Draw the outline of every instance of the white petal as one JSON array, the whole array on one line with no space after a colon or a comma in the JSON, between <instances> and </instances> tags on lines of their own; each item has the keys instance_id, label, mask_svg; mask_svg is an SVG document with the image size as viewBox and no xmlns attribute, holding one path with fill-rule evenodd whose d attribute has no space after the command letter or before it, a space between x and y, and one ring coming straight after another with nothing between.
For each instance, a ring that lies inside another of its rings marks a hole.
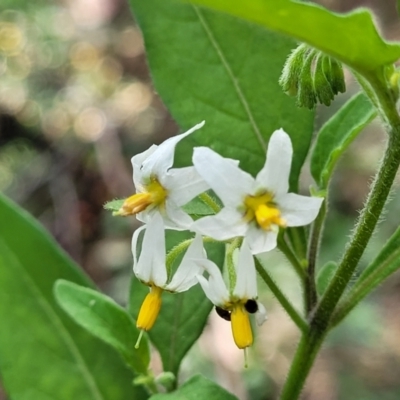
<instances>
[{"instance_id":1,"label":"white petal","mask_svg":"<svg viewBox=\"0 0 400 400\"><path fill-rule=\"evenodd\" d=\"M193 222L192 218L172 201L171 202L168 198L165 204L165 209L164 222L166 227L171 229L178 230L187 230L192 226Z\"/></svg>"},{"instance_id":2,"label":"white petal","mask_svg":"<svg viewBox=\"0 0 400 400\"><path fill-rule=\"evenodd\" d=\"M287 226L301 226L309 224L317 217L319 210L324 199L319 197L311 197L303 196L293 193L289 193L276 200L282 217L286 222Z\"/></svg>"},{"instance_id":3,"label":"white petal","mask_svg":"<svg viewBox=\"0 0 400 400\"><path fill-rule=\"evenodd\" d=\"M148 159L143 162L143 172L146 176L151 174L155 174L157 176L162 176L173 164L175 148L178 142L190 134L204 126L205 121L203 121L187 131L187 132L177 135L166 140L161 144L158 147L157 151L152 154Z\"/></svg>"},{"instance_id":4,"label":"white petal","mask_svg":"<svg viewBox=\"0 0 400 400\"><path fill-rule=\"evenodd\" d=\"M144 225L135 230L133 234L132 241L132 251L134 263L134 265L133 267L135 274L137 270L137 243L139 236L139 234L147 227Z\"/></svg>"},{"instance_id":5,"label":"white petal","mask_svg":"<svg viewBox=\"0 0 400 400\"><path fill-rule=\"evenodd\" d=\"M247 224L243 219L242 214L235 210L225 207L215 216L207 216L197 220L190 227L191 230L211 237L217 240L226 240L238 236L244 236L247 229Z\"/></svg>"},{"instance_id":6,"label":"white petal","mask_svg":"<svg viewBox=\"0 0 400 400\"><path fill-rule=\"evenodd\" d=\"M242 299L252 299L257 297L257 290L256 271L253 257L249 247L246 240L244 240L240 249L237 264L235 265L236 269L236 284L233 293L237 296Z\"/></svg>"},{"instance_id":7,"label":"white petal","mask_svg":"<svg viewBox=\"0 0 400 400\"><path fill-rule=\"evenodd\" d=\"M153 283L157 286L161 287L165 285L167 281L167 276L165 255L166 251L165 242L165 235L163 222L161 217L157 212L147 225L142 244L142 250L137 263L136 268L134 268L135 275L141 280L148 283Z\"/></svg>"},{"instance_id":8,"label":"white petal","mask_svg":"<svg viewBox=\"0 0 400 400\"><path fill-rule=\"evenodd\" d=\"M277 231L266 231L260 228L253 226L251 226L248 231L246 235L252 254L257 254L272 250L277 246Z\"/></svg>"},{"instance_id":9,"label":"white petal","mask_svg":"<svg viewBox=\"0 0 400 400\"><path fill-rule=\"evenodd\" d=\"M209 189L209 185L204 180L197 172L194 167L185 167L187 168L171 169L169 170L166 176L164 176L162 184L168 191L168 196L173 202L179 206L182 206L186 204L195 197Z\"/></svg>"},{"instance_id":10,"label":"white petal","mask_svg":"<svg viewBox=\"0 0 400 400\"><path fill-rule=\"evenodd\" d=\"M150 148L143 152L132 157L131 161L133 169L133 179L135 186L138 191L139 187L143 185L143 176L142 165L145 160L152 154L155 152L158 147L157 145L152 145Z\"/></svg>"},{"instance_id":11,"label":"white petal","mask_svg":"<svg viewBox=\"0 0 400 400\"><path fill-rule=\"evenodd\" d=\"M202 275L197 275L197 278L205 293L212 303L216 305L222 305L228 301L230 297L222 276L221 272L215 264L209 260L194 260L202 266L209 274L208 282Z\"/></svg>"},{"instance_id":12,"label":"white petal","mask_svg":"<svg viewBox=\"0 0 400 400\"><path fill-rule=\"evenodd\" d=\"M167 200L165 204L165 210L161 210L159 207L155 207L148 209L136 214L136 218L140 221L146 223L153 219L154 215L159 214L162 218L164 222L164 226L166 229L181 230L187 230L191 226L193 222L192 218L179 207L172 202Z\"/></svg>"},{"instance_id":13,"label":"white petal","mask_svg":"<svg viewBox=\"0 0 400 400\"><path fill-rule=\"evenodd\" d=\"M201 273L202 268L199 262L192 261L195 259L199 260L203 258L204 254L203 243L201 235L196 235L193 241L187 250L184 256L171 281L165 288L171 291L181 292L187 290L194 285L198 283L196 276Z\"/></svg>"},{"instance_id":14,"label":"white petal","mask_svg":"<svg viewBox=\"0 0 400 400\"><path fill-rule=\"evenodd\" d=\"M255 186L255 180L251 175L243 171L234 164L231 159L226 159L207 147L199 147L194 149L193 160L193 164L198 172L220 198L225 206L238 207L242 206L244 199L247 194L252 194Z\"/></svg>"},{"instance_id":15,"label":"white petal","mask_svg":"<svg viewBox=\"0 0 400 400\"><path fill-rule=\"evenodd\" d=\"M258 326L261 326L267 319L267 313L266 309L262 303L257 301L258 309L258 310L255 315L256 321Z\"/></svg>"},{"instance_id":16,"label":"white petal","mask_svg":"<svg viewBox=\"0 0 400 400\"><path fill-rule=\"evenodd\" d=\"M257 176L256 180L259 187L265 188L277 195L280 195L288 192L289 184L289 178L293 153L292 144L289 136L281 129L274 132L271 137L268 146L266 162L264 166Z\"/></svg>"}]
</instances>

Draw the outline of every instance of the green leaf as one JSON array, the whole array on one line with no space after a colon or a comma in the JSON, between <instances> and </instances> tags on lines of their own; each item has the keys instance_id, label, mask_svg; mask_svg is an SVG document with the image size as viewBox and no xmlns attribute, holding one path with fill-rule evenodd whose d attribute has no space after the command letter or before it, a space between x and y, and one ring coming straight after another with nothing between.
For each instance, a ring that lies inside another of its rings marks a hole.
<instances>
[{"instance_id":1,"label":"green leaf","mask_svg":"<svg viewBox=\"0 0 400 400\"><path fill-rule=\"evenodd\" d=\"M134 348L139 335L139 331L134 324L130 316L123 308L118 305L110 298L94 290L80 286L71 282L61 280L56 282L55 289L55 295L57 300L63 309L81 326L98 338L116 349L121 355L126 362L136 373L147 374L150 357L148 344L146 337L141 340L139 349Z\"/></svg>"},{"instance_id":2,"label":"green leaf","mask_svg":"<svg viewBox=\"0 0 400 400\"><path fill-rule=\"evenodd\" d=\"M183 384L178 390L172 393L164 394L158 394L151 397L151 400L205 400L203 399L212 400L239 400L235 396L213 382L200 375L196 375Z\"/></svg>"},{"instance_id":3,"label":"green leaf","mask_svg":"<svg viewBox=\"0 0 400 400\"><path fill-rule=\"evenodd\" d=\"M333 172L333 170L339 158L364 127L368 125L376 116L377 112L373 105L363 93L359 93L346 102L338 112L329 119L321 129L318 135L316 143L312 153L311 162L311 173L321 189L326 189Z\"/></svg>"},{"instance_id":4,"label":"green leaf","mask_svg":"<svg viewBox=\"0 0 400 400\"><path fill-rule=\"evenodd\" d=\"M294 100L283 93L278 82L286 57L296 44L291 40L234 18L175 0L130 0L131 7L143 32L148 60L155 86L172 115L184 130L205 119L206 126L177 145L176 166L191 164L192 146L209 146L222 155L239 160L241 168L255 175L264 165L267 143L274 130L282 128L292 137L294 152L290 182L292 190L296 191L299 172L309 149L313 126L314 112L297 108Z\"/></svg>"},{"instance_id":5,"label":"green leaf","mask_svg":"<svg viewBox=\"0 0 400 400\"><path fill-rule=\"evenodd\" d=\"M177 375L181 361L185 355L201 334L203 330L212 307L211 303L205 296L200 285L196 285L186 292L174 294L166 292L163 293L161 311L154 326L149 332L149 336L151 341L160 353L163 364L164 370L172 372ZM136 320L141 305L145 297L149 292L148 287L144 285L134 277L131 284L130 299L130 311ZM224 261L225 247L224 243L205 243L208 258L214 261L217 265L222 266ZM171 235L167 235L167 248L170 249L176 244L176 240L171 240ZM167 231L173 234L182 239L183 232L177 232Z\"/></svg>"},{"instance_id":6,"label":"green leaf","mask_svg":"<svg viewBox=\"0 0 400 400\"><path fill-rule=\"evenodd\" d=\"M92 285L86 277L66 255L42 227L29 215L17 206L0 195L0 318L1 322L0 337L0 372L4 386L10 398L17 400L47 400L51 399L64 400L78 399L109 400L124 400L131 397L140 400L148 397L141 388L132 387L133 375L118 355L115 350L95 338L76 324L61 310L53 297L53 286L56 280L61 278L86 286Z\"/></svg>"},{"instance_id":7,"label":"green leaf","mask_svg":"<svg viewBox=\"0 0 400 400\"><path fill-rule=\"evenodd\" d=\"M334 57L353 68L361 72L373 71L388 64L392 64L400 58L400 43L389 43L382 39L375 26L370 12L366 9L359 9L346 14L340 14L334 13L318 5L312 3L296 2L289 0L254 0L250 1L234 0L195 0L195 3L215 9L263 26L269 29L285 34L310 45Z\"/></svg>"},{"instance_id":8,"label":"green leaf","mask_svg":"<svg viewBox=\"0 0 400 400\"><path fill-rule=\"evenodd\" d=\"M337 270L338 266L336 262L330 261L324 265L320 268L317 275L316 282L317 291L320 296L322 296L331 281Z\"/></svg>"}]
</instances>

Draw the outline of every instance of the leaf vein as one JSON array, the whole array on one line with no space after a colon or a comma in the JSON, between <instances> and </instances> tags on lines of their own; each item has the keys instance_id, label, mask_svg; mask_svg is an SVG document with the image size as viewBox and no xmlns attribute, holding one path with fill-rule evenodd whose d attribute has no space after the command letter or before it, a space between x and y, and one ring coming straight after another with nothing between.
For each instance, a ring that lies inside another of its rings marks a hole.
<instances>
[{"instance_id":1,"label":"leaf vein","mask_svg":"<svg viewBox=\"0 0 400 400\"><path fill-rule=\"evenodd\" d=\"M198 7L192 5L193 8L204 30L216 52L221 61L221 62L233 84L234 88L243 107L248 117L254 133L256 137L262 148L266 151L266 145L263 139L263 137L254 117L249 104L240 86L237 78L233 72L222 50L213 34L210 27L207 23L204 17Z\"/></svg>"}]
</instances>

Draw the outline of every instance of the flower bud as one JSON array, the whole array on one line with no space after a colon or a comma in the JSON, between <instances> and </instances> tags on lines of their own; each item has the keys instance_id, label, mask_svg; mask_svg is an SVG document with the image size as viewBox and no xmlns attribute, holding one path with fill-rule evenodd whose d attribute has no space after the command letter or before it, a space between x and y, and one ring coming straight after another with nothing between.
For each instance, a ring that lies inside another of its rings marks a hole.
<instances>
[{"instance_id":1,"label":"flower bud","mask_svg":"<svg viewBox=\"0 0 400 400\"><path fill-rule=\"evenodd\" d=\"M328 80L324 72L323 64L325 59L327 58L320 53L317 57L314 74L314 89L319 102L324 105L329 106L334 98L334 93L332 89L331 84Z\"/></svg>"},{"instance_id":2,"label":"flower bud","mask_svg":"<svg viewBox=\"0 0 400 400\"><path fill-rule=\"evenodd\" d=\"M286 61L281 75L279 79L279 83L286 94L292 96L296 96L298 91L299 79L300 75L303 65L305 56L309 50L309 46L302 44L292 51Z\"/></svg>"},{"instance_id":3,"label":"flower bud","mask_svg":"<svg viewBox=\"0 0 400 400\"><path fill-rule=\"evenodd\" d=\"M325 56L326 61L324 63L324 71L327 78L331 85L334 94L343 93L346 91L346 87L345 82L343 70L341 63L327 56Z\"/></svg>"},{"instance_id":4,"label":"flower bud","mask_svg":"<svg viewBox=\"0 0 400 400\"><path fill-rule=\"evenodd\" d=\"M299 83L299 89L297 95L297 105L300 107L305 107L310 109L314 108L317 101L315 92L314 88L314 84L312 70L312 64L316 51L314 50L309 50L306 58L304 61L300 76Z\"/></svg>"},{"instance_id":5,"label":"flower bud","mask_svg":"<svg viewBox=\"0 0 400 400\"><path fill-rule=\"evenodd\" d=\"M163 372L157 376L155 380L156 382L157 383L163 386L169 391L173 389L176 379L175 375L171 372L167 371L168 372Z\"/></svg>"}]
</instances>

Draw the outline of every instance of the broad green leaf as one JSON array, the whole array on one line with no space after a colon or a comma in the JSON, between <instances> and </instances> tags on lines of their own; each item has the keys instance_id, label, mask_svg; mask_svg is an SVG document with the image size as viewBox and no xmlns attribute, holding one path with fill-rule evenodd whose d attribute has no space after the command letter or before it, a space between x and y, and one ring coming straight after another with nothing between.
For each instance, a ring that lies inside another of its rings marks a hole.
<instances>
[{"instance_id":1,"label":"broad green leaf","mask_svg":"<svg viewBox=\"0 0 400 400\"><path fill-rule=\"evenodd\" d=\"M337 263L332 261L330 261L321 267L317 274L316 283L317 291L320 296L322 296L328 286L336 271L338 267Z\"/></svg>"},{"instance_id":2,"label":"broad green leaf","mask_svg":"<svg viewBox=\"0 0 400 400\"><path fill-rule=\"evenodd\" d=\"M373 71L387 64L392 64L400 58L400 43L389 43L382 39L375 26L370 12L366 9L359 9L346 14L334 13L316 4L286 0L254 0L250 1L234 0L195 0L195 3L215 9L263 26L269 29L285 34L310 45L334 57L353 68L361 72Z\"/></svg>"},{"instance_id":3,"label":"broad green leaf","mask_svg":"<svg viewBox=\"0 0 400 400\"><path fill-rule=\"evenodd\" d=\"M200 375L196 375L183 384L178 390L172 393L164 394L158 394L151 397L151 400L221 400L239 400L235 396L224 389L215 383Z\"/></svg>"},{"instance_id":4,"label":"broad green leaf","mask_svg":"<svg viewBox=\"0 0 400 400\"><path fill-rule=\"evenodd\" d=\"M139 336L139 332L127 311L118 305L110 298L92 289L80 286L71 282L61 280L56 282L55 289L55 295L57 300L63 309L82 327L101 340L115 348L121 355L126 362L136 373L147 374L150 357L148 344L146 337L141 340L139 349L135 349L135 344Z\"/></svg>"},{"instance_id":5,"label":"broad green leaf","mask_svg":"<svg viewBox=\"0 0 400 400\"><path fill-rule=\"evenodd\" d=\"M311 161L311 173L321 189L326 189L336 164L339 158L364 127L368 125L377 115L377 111L369 100L363 93L359 93L346 102L338 112L329 119L319 132L312 154Z\"/></svg>"},{"instance_id":6,"label":"broad green leaf","mask_svg":"<svg viewBox=\"0 0 400 400\"><path fill-rule=\"evenodd\" d=\"M196 285L186 292L174 294L166 292L163 293L161 311L154 326L149 332L149 336L151 341L160 353L163 364L164 371L170 371L177 375L181 361L185 355L203 331L206 322L209 314L212 308L212 304L205 296L200 285ZM134 277L131 284L130 299L130 311L136 320L141 305L145 297L148 293L149 289ZM222 266L224 260L225 248L224 244L220 243L205 243L208 258L214 261L217 265ZM171 236L167 234L167 248L172 248L176 243L176 241L171 241ZM183 232L172 232L181 238ZM176 260L178 264L180 260Z\"/></svg>"},{"instance_id":7,"label":"broad green leaf","mask_svg":"<svg viewBox=\"0 0 400 400\"><path fill-rule=\"evenodd\" d=\"M292 40L267 31L258 26L209 10L175 0L130 0L131 7L144 35L147 57L155 86L172 115L184 130L206 119L206 125L177 146L176 166L191 164L192 146L209 146L222 155L239 160L241 168L255 175L264 165L267 143L274 130L282 128L292 137L294 152L291 179L291 189L296 190L299 173L309 148L313 127L313 112L297 108L294 100L283 93L278 82L284 63L289 53L296 45Z\"/></svg>"},{"instance_id":8,"label":"broad green leaf","mask_svg":"<svg viewBox=\"0 0 400 400\"><path fill-rule=\"evenodd\" d=\"M399 227L384 246L381 251L362 273L354 285L344 299L340 302L338 310L334 316L334 325L338 324L355 306L382 283L387 278L392 274L400 269L400 229Z\"/></svg>"},{"instance_id":9,"label":"broad green leaf","mask_svg":"<svg viewBox=\"0 0 400 400\"><path fill-rule=\"evenodd\" d=\"M28 214L0 194L0 318L1 322L0 337L0 372L5 389L12 400L47 400L51 399L64 400L78 399L109 400L124 400L131 397L140 400L148 398L141 388L132 387L133 375L115 350L95 338L72 321L57 304L53 296L53 286L56 280L61 278L86 286L93 286L90 282L41 226Z\"/></svg>"}]
</instances>

